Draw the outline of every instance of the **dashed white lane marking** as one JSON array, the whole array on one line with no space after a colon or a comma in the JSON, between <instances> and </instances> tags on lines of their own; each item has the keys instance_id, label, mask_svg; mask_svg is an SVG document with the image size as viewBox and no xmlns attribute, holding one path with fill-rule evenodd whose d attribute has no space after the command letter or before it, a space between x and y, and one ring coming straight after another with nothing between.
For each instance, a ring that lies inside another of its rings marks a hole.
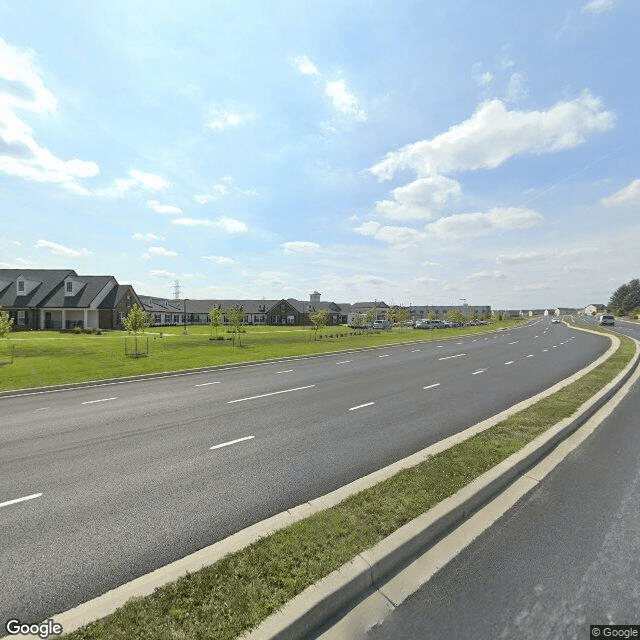
<instances>
[{"instance_id":1,"label":"dashed white lane marking","mask_svg":"<svg viewBox=\"0 0 640 640\"><path fill-rule=\"evenodd\" d=\"M314 383L313 385L310 385L284 390L262 394L254 396L228 401L228 404L236 403L266 397L281 394L307 389L315 387Z\"/></svg>"},{"instance_id":2,"label":"dashed white lane marking","mask_svg":"<svg viewBox=\"0 0 640 640\"><path fill-rule=\"evenodd\" d=\"M35 411L43 411L48 409L51 407L43 407L35 409Z\"/></svg>"},{"instance_id":3,"label":"dashed white lane marking","mask_svg":"<svg viewBox=\"0 0 640 640\"><path fill-rule=\"evenodd\" d=\"M31 495L15 499L0 503L0 508L3 507L22 502L34 499L42 496L42 493L31 494Z\"/></svg>"},{"instance_id":4,"label":"dashed white lane marking","mask_svg":"<svg viewBox=\"0 0 640 640\"><path fill-rule=\"evenodd\" d=\"M473 372L472 371L472 375L477 375L485 372L488 369L480 369Z\"/></svg>"},{"instance_id":5,"label":"dashed white lane marking","mask_svg":"<svg viewBox=\"0 0 640 640\"><path fill-rule=\"evenodd\" d=\"M528 358L533 357L533 354L528 354L526 357Z\"/></svg>"},{"instance_id":6,"label":"dashed white lane marking","mask_svg":"<svg viewBox=\"0 0 640 640\"><path fill-rule=\"evenodd\" d=\"M285 370L276 372L276 374L280 374L289 373L295 371L292 369L288 370Z\"/></svg>"},{"instance_id":7,"label":"dashed white lane marking","mask_svg":"<svg viewBox=\"0 0 640 640\"><path fill-rule=\"evenodd\" d=\"M553 345L552 348L557 348L557 345Z\"/></svg>"},{"instance_id":8,"label":"dashed white lane marking","mask_svg":"<svg viewBox=\"0 0 640 640\"><path fill-rule=\"evenodd\" d=\"M411 350L411 353L419 352L422 350L420 349L415 349Z\"/></svg>"},{"instance_id":9,"label":"dashed white lane marking","mask_svg":"<svg viewBox=\"0 0 640 640\"><path fill-rule=\"evenodd\" d=\"M369 402L356 406L352 407L348 410L351 411L358 410L358 409L373 405L376 403L372 402Z\"/></svg>"},{"instance_id":10,"label":"dashed white lane marking","mask_svg":"<svg viewBox=\"0 0 640 640\"><path fill-rule=\"evenodd\" d=\"M349 360L344 361L337 362L334 364L339 365L348 363L352 362Z\"/></svg>"},{"instance_id":11,"label":"dashed white lane marking","mask_svg":"<svg viewBox=\"0 0 640 640\"><path fill-rule=\"evenodd\" d=\"M510 345L511 345L519 343L519 341L513 341L511 342L507 343Z\"/></svg>"},{"instance_id":12,"label":"dashed white lane marking","mask_svg":"<svg viewBox=\"0 0 640 640\"><path fill-rule=\"evenodd\" d=\"M218 384L220 384L220 381L213 381L215 382L211 382L196 384L195 387L200 387Z\"/></svg>"},{"instance_id":13,"label":"dashed white lane marking","mask_svg":"<svg viewBox=\"0 0 640 640\"><path fill-rule=\"evenodd\" d=\"M508 365L515 363L514 362L514 361L508 361L503 364Z\"/></svg>"},{"instance_id":14,"label":"dashed white lane marking","mask_svg":"<svg viewBox=\"0 0 640 640\"><path fill-rule=\"evenodd\" d=\"M440 357L439 360L444 360L456 358L461 357L467 355L464 353L455 355L452 356Z\"/></svg>"},{"instance_id":15,"label":"dashed white lane marking","mask_svg":"<svg viewBox=\"0 0 640 640\"><path fill-rule=\"evenodd\" d=\"M254 438L253 434L252 436L247 436L223 443L210 447L210 450L213 450L228 446L233 444L252 439Z\"/></svg>"},{"instance_id":16,"label":"dashed white lane marking","mask_svg":"<svg viewBox=\"0 0 640 640\"><path fill-rule=\"evenodd\" d=\"M86 405L89 404L98 403L116 400L118 398L116 397L112 397L110 398L106 398L89 401L85 401L80 404Z\"/></svg>"},{"instance_id":17,"label":"dashed white lane marking","mask_svg":"<svg viewBox=\"0 0 640 640\"><path fill-rule=\"evenodd\" d=\"M423 387L424 390L434 388L440 386L440 383L436 383Z\"/></svg>"},{"instance_id":18,"label":"dashed white lane marking","mask_svg":"<svg viewBox=\"0 0 640 640\"><path fill-rule=\"evenodd\" d=\"M543 352L547 352L549 350L547 349L543 349Z\"/></svg>"},{"instance_id":19,"label":"dashed white lane marking","mask_svg":"<svg viewBox=\"0 0 640 640\"><path fill-rule=\"evenodd\" d=\"M380 358L388 357L391 355L389 354L384 354L377 356Z\"/></svg>"}]
</instances>

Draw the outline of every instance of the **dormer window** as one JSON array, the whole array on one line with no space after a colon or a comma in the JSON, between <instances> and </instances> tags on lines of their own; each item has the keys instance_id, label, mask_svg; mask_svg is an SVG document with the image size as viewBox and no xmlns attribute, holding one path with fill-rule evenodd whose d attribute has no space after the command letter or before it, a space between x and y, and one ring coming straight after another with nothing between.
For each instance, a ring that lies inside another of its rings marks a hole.
<instances>
[{"instance_id":1,"label":"dormer window","mask_svg":"<svg viewBox=\"0 0 640 640\"><path fill-rule=\"evenodd\" d=\"M17 282L18 288L18 292L24 292L25 290L25 285L24 281L20 280Z\"/></svg>"},{"instance_id":2,"label":"dormer window","mask_svg":"<svg viewBox=\"0 0 640 640\"><path fill-rule=\"evenodd\" d=\"M64 284L66 284L66 293L72 293L73 291L73 283L72 281L68 281Z\"/></svg>"}]
</instances>

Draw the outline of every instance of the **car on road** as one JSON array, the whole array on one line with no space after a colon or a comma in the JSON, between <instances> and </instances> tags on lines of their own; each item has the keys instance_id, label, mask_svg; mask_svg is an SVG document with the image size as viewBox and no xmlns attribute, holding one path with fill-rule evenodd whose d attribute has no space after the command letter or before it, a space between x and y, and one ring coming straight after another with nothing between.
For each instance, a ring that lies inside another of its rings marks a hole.
<instances>
[{"instance_id":1,"label":"car on road","mask_svg":"<svg viewBox=\"0 0 640 640\"><path fill-rule=\"evenodd\" d=\"M560 319L558 318L553 318L551 322L554 323L560 323Z\"/></svg>"},{"instance_id":2,"label":"car on road","mask_svg":"<svg viewBox=\"0 0 640 640\"><path fill-rule=\"evenodd\" d=\"M615 326L614 316L609 314L604 314L599 316L599 322L598 322L600 326Z\"/></svg>"}]
</instances>

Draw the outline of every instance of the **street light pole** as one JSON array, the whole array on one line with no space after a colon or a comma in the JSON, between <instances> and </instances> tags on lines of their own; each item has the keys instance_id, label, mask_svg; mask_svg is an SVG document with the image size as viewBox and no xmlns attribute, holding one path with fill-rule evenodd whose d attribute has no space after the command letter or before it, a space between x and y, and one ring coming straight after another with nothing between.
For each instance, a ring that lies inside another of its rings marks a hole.
<instances>
[{"instance_id":1,"label":"street light pole","mask_svg":"<svg viewBox=\"0 0 640 640\"><path fill-rule=\"evenodd\" d=\"M187 300L185 297L184 302L184 326L183 335L188 335L187 326Z\"/></svg>"}]
</instances>

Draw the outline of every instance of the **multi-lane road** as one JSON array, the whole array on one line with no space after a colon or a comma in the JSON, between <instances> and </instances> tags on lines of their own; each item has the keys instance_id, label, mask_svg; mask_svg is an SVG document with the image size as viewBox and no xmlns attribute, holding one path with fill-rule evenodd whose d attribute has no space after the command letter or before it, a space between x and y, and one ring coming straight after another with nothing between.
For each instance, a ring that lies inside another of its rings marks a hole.
<instances>
[{"instance_id":1,"label":"multi-lane road","mask_svg":"<svg viewBox=\"0 0 640 640\"><path fill-rule=\"evenodd\" d=\"M455 638L545 640L598 637L590 632L590 625L636 625L636 634L640 625L640 427L640 381L636 381L618 406L602 422L597 430L541 483L427 582L366 636L368 640L399 640ZM618 321L615 330L640 340L640 325ZM617 629L617 636L602 629L602 637L633 637L628 629Z\"/></svg>"},{"instance_id":2,"label":"multi-lane road","mask_svg":"<svg viewBox=\"0 0 640 640\"><path fill-rule=\"evenodd\" d=\"M105 384L62 391L11 394L0 399L0 575L0 622L14 617L31 623L43 620L279 512L315 498L468 427L548 387L589 364L609 347L608 339L542 320L514 330L278 362L225 368L202 373L170 375L139 381Z\"/></svg>"}]
</instances>

